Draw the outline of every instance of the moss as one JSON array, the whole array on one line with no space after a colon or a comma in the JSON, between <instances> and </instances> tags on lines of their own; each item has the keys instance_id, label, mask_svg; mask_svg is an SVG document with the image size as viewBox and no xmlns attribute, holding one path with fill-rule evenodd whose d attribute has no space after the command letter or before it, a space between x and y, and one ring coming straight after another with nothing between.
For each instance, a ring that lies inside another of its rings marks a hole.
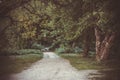
<instances>
[{"instance_id":1,"label":"moss","mask_svg":"<svg viewBox=\"0 0 120 80\"><path fill-rule=\"evenodd\" d=\"M6 56L0 56L0 75L4 75L9 74L18 73L25 69L26 69L33 63L41 59L43 57L40 55L34 54L31 54L27 55L21 55L17 56L19 55L15 56L8 56L10 57Z\"/></svg>"},{"instance_id":2,"label":"moss","mask_svg":"<svg viewBox=\"0 0 120 80\"><path fill-rule=\"evenodd\" d=\"M69 60L72 66L79 70L90 69L100 69L98 70L103 69L108 67L103 64L97 62L97 60L96 62L94 58L84 58L77 54L75 55L71 54L67 55L69 54L62 54L61 56L64 58Z\"/></svg>"}]
</instances>

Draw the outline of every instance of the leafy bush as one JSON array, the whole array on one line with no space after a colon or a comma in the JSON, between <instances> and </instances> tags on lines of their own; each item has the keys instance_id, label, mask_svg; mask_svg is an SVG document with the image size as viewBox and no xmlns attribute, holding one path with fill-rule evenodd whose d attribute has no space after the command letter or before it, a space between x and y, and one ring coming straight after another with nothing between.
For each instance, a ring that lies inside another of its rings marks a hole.
<instances>
[{"instance_id":1,"label":"leafy bush","mask_svg":"<svg viewBox=\"0 0 120 80\"><path fill-rule=\"evenodd\" d=\"M57 48L55 51L55 52L60 53L64 53L65 52L65 48L59 47L61 48Z\"/></svg>"},{"instance_id":2,"label":"leafy bush","mask_svg":"<svg viewBox=\"0 0 120 80\"><path fill-rule=\"evenodd\" d=\"M89 51L90 56L95 56L96 52L95 54L95 51Z\"/></svg>"},{"instance_id":3,"label":"leafy bush","mask_svg":"<svg viewBox=\"0 0 120 80\"><path fill-rule=\"evenodd\" d=\"M83 51L82 48L78 47L76 47L72 50L76 53L79 53Z\"/></svg>"},{"instance_id":4,"label":"leafy bush","mask_svg":"<svg viewBox=\"0 0 120 80\"><path fill-rule=\"evenodd\" d=\"M16 52L18 55L31 54L41 54L43 53L39 50L33 49L24 49L20 50L16 51Z\"/></svg>"},{"instance_id":5,"label":"leafy bush","mask_svg":"<svg viewBox=\"0 0 120 80\"><path fill-rule=\"evenodd\" d=\"M1 52L1 55L20 55L33 54L38 54L43 55L41 51L40 50L32 49L22 49L20 50L12 50Z\"/></svg>"},{"instance_id":6,"label":"leafy bush","mask_svg":"<svg viewBox=\"0 0 120 80\"><path fill-rule=\"evenodd\" d=\"M65 47L67 48L59 47L61 48L57 48L55 51L55 52L60 53L72 53L74 51L69 47Z\"/></svg>"},{"instance_id":7,"label":"leafy bush","mask_svg":"<svg viewBox=\"0 0 120 80\"><path fill-rule=\"evenodd\" d=\"M40 50L44 48L44 46L40 44L34 43L31 48L34 49L39 49Z\"/></svg>"}]
</instances>

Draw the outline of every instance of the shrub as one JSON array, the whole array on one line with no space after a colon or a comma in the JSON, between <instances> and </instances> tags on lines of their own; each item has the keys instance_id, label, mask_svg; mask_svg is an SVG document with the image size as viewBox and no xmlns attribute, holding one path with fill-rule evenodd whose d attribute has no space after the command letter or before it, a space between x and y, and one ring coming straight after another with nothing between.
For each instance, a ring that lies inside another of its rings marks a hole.
<instances>
[{"instance_id":1,"label":"shrub","mask_svg":"<svg viewBox=\"0 0 120 80\"><path fill-rule=\"evenodd\" d=\"M77 47L73 48L69 47L59 47L61 48L57 48L55 51L58 53L79 53L83 51L82 48Z\"/></svg>"},{"instance_id":2,"label":"shrub","mask_svg":"<svg viewBox=\"0 0 120 80\"><path fill-rule=\"evenodd\" d=\"M76 53L79 53L83 51L83 49L79 47L76 47L72 50Z\"/></svg>"},{"instance_id":3,"label":"shrub","mask_svg":"<svg viewBox=\"0 0 120 80\"><path fill-rule=\"evenodd\" d=\"M20 50L11 50L2 52L1 55L20 55L33 54L38 54L43 55L41 51L40 50L32 49L22 49Z\"/></svg>"},{"instance_id":4,"label":"shrub","mask_svg":"<svg viewBox=\"0 0 120 80\"><path fill-rule=\"evenodd\" d=\"M59 49L58 47L55 51L55 52L60 53L64 53L65 52L65 48L61 47Z\"/></svg>"},{"instance_id":5,"label":"shrub","mask_svg":"<svg viewBox=\"0 0 120 80\"><path fill-rule=\"evenodd\" d=\"M95 54L95 51L89 51L90 56L95 56L96 52Z\"/></svg>"},{"instance_id":6,"label":"shrub","mask_svg":"<svg viewBox=\"0 0 120 80\"><path fill-rule=\"evenodd\" d=\"M44 48L44 46L40 44L34 43L31 48L34 49L39 49L40 50Z\"/></svg>"},{"instance_id":7,"label":"shrub","mask_svg":"<svg viewBox=\"0 0 120 80\"><path fill-rule=\"evenodd\" d=\"M24 49L20 50L16 51L16 52L18 55L31 54L41 54L43 53L39 50L33 49Z\"/></svg>"},{"instance_id":8,"label":"shrub","mask_svg":"<svg viewBox=\"0 0 120 80\"><path fill-rule=\"evenodd\" d=\"M72 53L74 51L69 47L63 47L65 48L61 47L59 49L58 47L55 51L55 52L60 53Z\"/></svg>"}]
</instances>

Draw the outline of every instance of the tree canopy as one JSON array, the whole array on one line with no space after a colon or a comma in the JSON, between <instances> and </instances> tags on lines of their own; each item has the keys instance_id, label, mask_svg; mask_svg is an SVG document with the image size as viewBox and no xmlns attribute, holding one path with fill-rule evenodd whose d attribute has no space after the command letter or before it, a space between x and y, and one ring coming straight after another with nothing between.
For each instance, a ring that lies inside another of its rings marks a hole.
<instances>
[{"instance_id":1,"label":"tree canopy","mask_svg":"<svg viewBox=\"0 0 120 80\"><path fill-rule=\"evenodd\" d=\"M0 32L1 38L3 35L4 39L0 41L0 46L1 50L6 49L4 48L8 47L8 49L16 49L31 48L31 46L35 43L41 44L45 46L49 46L53 49L55 50L56 48L63 47L69 48L68 52L73 49L77 47L81 48L84 45L87 54L89 50L89 46L91 50L91 47L94 46L94 51L96 47L96 54L98 54L97 57L99 57L99 60L102 60L102 56L108 55L109 52L113 43L115 35L119 35L119 29L120 31L119 24L119 4L119 0L114 1L112 0L8 0L1 0L0 5L0 18ZM95 48L95 44L96 42L96 46ZM4 42L7 41L7 43Z\"/></svg>"}]
</instances>

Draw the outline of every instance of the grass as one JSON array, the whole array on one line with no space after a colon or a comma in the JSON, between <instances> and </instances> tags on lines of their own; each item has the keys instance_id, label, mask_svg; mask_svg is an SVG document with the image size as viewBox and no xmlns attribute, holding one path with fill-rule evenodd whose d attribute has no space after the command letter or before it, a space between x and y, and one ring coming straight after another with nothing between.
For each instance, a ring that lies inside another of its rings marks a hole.
<instances>
[{"instance_id":1,"label":"grass","mask_svg":"<svg viewBox=\"0 0 120 80\"><path fill-rule=\"evenodd\" d=\"M25 69L26 69L33 63L41 59L43 57L41 55L35 54L27 54L25 55L10 56L0 56L0 75L6 75L20 72Z\"/></svg>"},{"instance_id":2,"label":"grass","mask_svg":"<svg viewBox=\"0 0 120 80\"><path fill-rule=\"evenodd\" d=\"M97 69L98 70L103 69L108 67L104 64L100 63L97 62L97 60L96 62L94 58L84 58L82 57L78 54L61 54L60 56L70 61L71 65L77 69L80 70L93 69Z\"/></svg>"}]
</instances>

